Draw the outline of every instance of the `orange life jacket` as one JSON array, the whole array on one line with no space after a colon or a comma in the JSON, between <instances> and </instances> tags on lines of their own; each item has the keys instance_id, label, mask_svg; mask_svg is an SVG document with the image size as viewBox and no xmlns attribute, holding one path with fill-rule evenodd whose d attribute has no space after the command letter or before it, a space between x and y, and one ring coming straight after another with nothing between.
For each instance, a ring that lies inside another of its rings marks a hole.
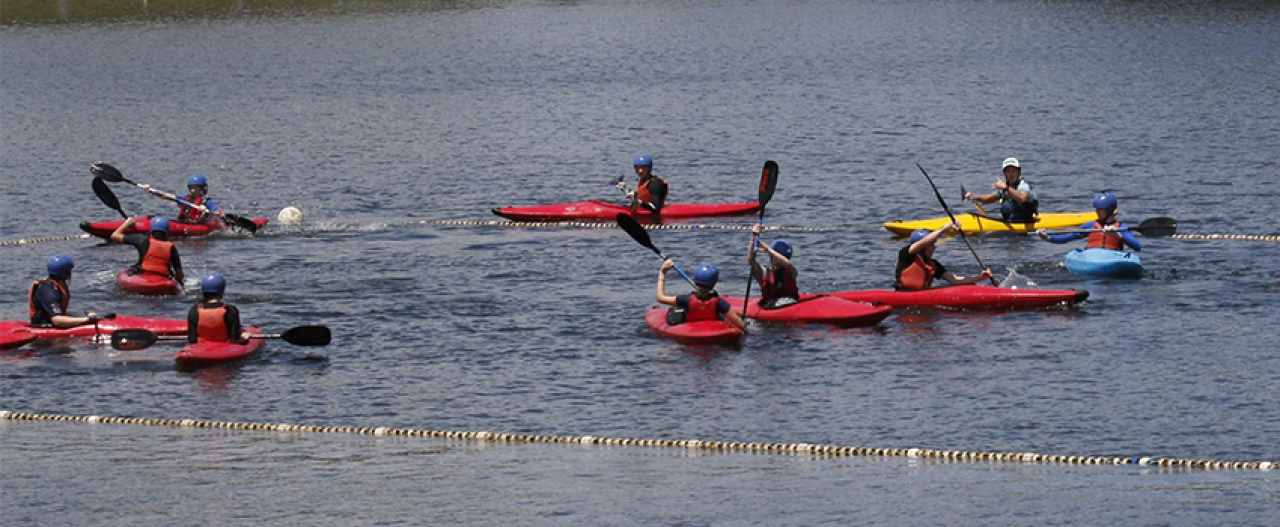
<instances>
[{"instance_id":1,"label":"orange life jacket","mask_svg":"<svg viewBox=\"0 0 1280 527\"><path fill-rule=\"evenodd\" d=\"M36 290L43 284L48 283L53 285L60 291L62 298L59 305L60 313L55 313L50 315L65 314L69 306L70 294L68 288L61 283L55 280L43 280L34 282L30 287L28 296L29 310L29 317L34 318L38 311L34 298Z\"/></svg>"},{"instance_id":2,"label":"orange life jacket","mask_svg":"<svg viewBox=\"0 0 1280 527\"><path fill-rule=\"evenodd\" d=\"M915 261L901 271L898 281L898 286L907 289L922 289L929 288L936 275L936 268L933 264L932 260L926 260L921 252L915 255Z\"/></svg>"},{"instance_id":3,"label":"orange life jacket","mask_svg":"<svg viewBox=\"0 0 1280 527\"><path fill-rule=\"evenodd\" d=\"M795 279L791 274L779 269L769 269L761 283L762 290L760 304L764 305L771 301L781 298L799 299L798 285Z\"/></svg>"},{"instance_id":4,"label":"orange life jacket","mask_svg":"<svg viewBox=\"0 0 1280 527\"><path fill-rule=\"evenodd\" d=\"M144 272L165 276L169 276L170 274L172 247L172 242L164 241L152 237L149 241L148 250L141 261L139 267Z\"/></svg>"},{"instance_id":5,"label":"orange life jacket","mask_svg":"<svg viewBox=\"0 0 1280 527\"><path fill-rule=\"evenodd\" d=\"M202 301L197 308L198 315L197 342L229 342L228 329L225 322L226 308L225 303L221 303L216 307L207 307Z\"/></svg>"},{"instance_id":6,"label":"orange life jacket","mask_svg":"<svg viewBox=\"0 0 1280 527\"><path fill-rule=\"evenodd\" d=\"M685 321L692 322L703 320L717 320L719 316L717 309L720 299L718 296L712 296L706 300L701 300L694 294L689 294L688 301L689 306Z\"/></svg>"},{"instance_id":7,"label":"orange life jacket","mask_svg":"<svg viewBox=\"0 0 1280 527\"><path fill-rule=\"evenodd\" d=\"M1115 250L1122 250L1124 245L1123 237L1120 232L1093 232L1089 234L1086 249L1099 248ZM1102 228L1105 227L1095 220L1093 228Z\"/></svg>"},{"instance_id":8,"label":"orange life jacket","mask_svg":"<svg viewBox=\"0 0 1280 527\"><path fill-rule=\"evenodd\" d=\"M660 196L658 200L655 200L648 186L656 181L666 182L655 176L651 176L643 183L637 185L635 196L638 201L651 203L658 207L659 210L665 206L665 196Z\"/></svg>"},{"instance_id":9,"label":"orange life jacket","mask_svg":"<svg viewBox=\"0 0 1280 527\"><path fill-rule=\"evenodd\" d=\"M201 223L205 216L205 213L199 209L182 204L180 207L178 217L179 221L185 223ZM193 198L189 194L185 200L195 205L203 205L207 197Z\"/></svg>"}]
</instances>

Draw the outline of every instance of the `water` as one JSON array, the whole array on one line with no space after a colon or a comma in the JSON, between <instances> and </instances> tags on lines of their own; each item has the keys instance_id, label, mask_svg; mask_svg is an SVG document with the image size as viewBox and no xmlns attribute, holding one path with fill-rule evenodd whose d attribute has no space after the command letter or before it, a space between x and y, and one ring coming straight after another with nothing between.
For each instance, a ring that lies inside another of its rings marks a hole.
<instances>
[{"instance_id":1,"label":"water","mask_svg":"<svg viewBox=\"0 0 1280 527\"><path fill-rule=\"evenodd\" d=\"M899 244L880 223L939 216L939 206L915 164L923 165L958 211L959 186L985 188L1006 156L1018 156L1049 212L1087 210L1093 192L1114 188L1127 221L1172 215L1184 233L1278 234L1268 213L1276 207L1280 12L1272 3L956 2L767 2L429 2L250 5L224 10L86 15L70 2L67 16L17 20L7 3L0 35L0 241L76 234L78 222L113 217L89 189L88 164L106 160L137 181L173 191L193 172L209 175L213 197L229 212L266 217L291 204L306 212L305 225L179 243L189 276L221 270L246 320L274 332L310 322L330 325L336 339L325 349L269 343L266 354L246 364L196 372L177 372L159 347L130 357L93 345L23 348L0 355L0 409L28 412L559 435L800 443L1104 456L1280 461L1275 298L1280 286L1273 241L1145 239L1142 281L1086 281L1065 272L1060 257L1070 248L1010 235L972 239L977 254L1003 278L1011 271L1043 288L1087 288L1091 299L1076 309L1007 313L898 312L876 328L757 327L739 350L695 350L654 337L642 323L660 260L617 229L442 227L437 220L491 220L491 206L620 198L609 185L640 151L650 153L677 201L749 201L766 158L782 166L767 224L828 229L787 231L806 291L887 287ZM1089 466L955 463L888 457L820 458L670 450L2 421L3 523L209 524L492 523L693 524L1270 524L1280 506L1274 473ZM74 240L4 246L0 319L23 319L26 288L56 251L76 258L72 308L180 318L195 298L141 299L117 292L112 276L133 260L133 249ZM721 266L723 293L744 293L746 234L739 230L652 230L653 242L686 269L706 260ZM132 215L172 211L168 205L120 183L112 187ZM940 246L937 256L963 275L978 268L957 239ZM745 226L744 218L705 222Z\"/></svg>"}]
</instances>

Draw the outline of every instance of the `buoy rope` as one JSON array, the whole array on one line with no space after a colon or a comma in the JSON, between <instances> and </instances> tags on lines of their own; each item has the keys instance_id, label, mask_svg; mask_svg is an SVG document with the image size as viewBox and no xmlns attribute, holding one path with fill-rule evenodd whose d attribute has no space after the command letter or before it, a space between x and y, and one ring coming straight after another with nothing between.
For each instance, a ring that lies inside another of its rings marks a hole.
<instances>
[{"instance_id":1,"label":"buoy rope","mask_svg":"<svg viewBox=\"0 0 1280 527\"><path fill-rule=\"evenodd\" d=\"M0 241L0 246L17 245L31 244L44 242L57 241L61 241L91 238L91 235L87 234L81 234L77 235L58 236L46 237L41 237L4 241Z\"/></svg>"},{"instance_id":2,"label":"buoy rope","mask_svg":"<svg viewBox=\"0 0 1280 527\"><path fill-rule=\"evenodd\" d=\"M29 421L65 421L104 424L267 431L443 438L487 442L573 444L645 447L762 454L802 454L832 457L871 456L975 462L1006 462L1084 465L1126 465L1191 468L1211 470L1255 470L1268 471L1277 467L1277 463L1269 461L1235 461L1162 458L1149 456L1115 457L1050 455L1026 452L1020 453L959 451L912 448L876 448L798 443L757 443L696 440L614 438L587 436L553 436L472 431L444 431L379 427L321 426L266 423L245 423L188 419L154 419L148 418L46 414L0 411L0 420Z\"/></svg>"},{"instance_id":3,"label":"buoy rope","mask_svg":"<svg viewBox=\"0 0 1280 527\"><path fill-rule=\"evenodd\" d=\"M1175 239L1220 239L1239 240L1262 241L1280 241L1280 236L1276 235L1255 235L1233 234L1176 234L1168 237Z\"/></svg>"}]
</instances>

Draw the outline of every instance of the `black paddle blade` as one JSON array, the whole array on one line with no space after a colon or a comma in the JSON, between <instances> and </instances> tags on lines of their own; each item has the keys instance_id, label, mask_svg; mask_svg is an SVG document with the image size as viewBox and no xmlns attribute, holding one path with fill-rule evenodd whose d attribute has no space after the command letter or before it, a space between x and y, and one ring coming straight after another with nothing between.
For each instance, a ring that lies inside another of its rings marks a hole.
<instances>
[{"instance_id":1,"label":"black paddle blade","mask_svg":"<svg viewBox=\"0 0 1280 527\"><path fill-rule=\"evenodd\" d=\"M632 237L639 244L652 250L661 256L661 252L653 245L647 232L634 218L625 213L619 213L616 217L617 224Z\"/></svg>"},{"instance_id":2,"label":"black paddle blade","mask_svg":"<svg viewBox=\"0 0 1280 527\"><path fill-rule=\"evenodd\" d=\"M111 345L114 349L121 350L138 350L148 348L157 342L157 335L149 330L141 329L121 329L113 332L111 338Z\"/></svg>"},{"instance_id":3,"label":"black paddle blade","mask_svg":"<svg viewBox=\"0 0 1280 527\"><path fill-rule=\"evenodd\" d=\"M765 205L771 200L776 188L779 168L777 163L771 160L767 160L764 164L762 171L759 188L758 200L761 205L761 217L763 217L763 210Z\"/></svg>"},{"instance_id":4,"label":"black paddle blade","mask_svg":"<svg viewBox=\"0 0 1280 527\"><path fill-rule=\"evenodd\" d=\"M232 226L255 234L259 226L250 219L234 214L228 213L224 213L224 217L229 221Z\"/></svg>"},{"instance_id":5,"label":"black paddle blade","mask_svg":"<svg viewBox=\"0 0 1280 527\"><path fill-rule=\"evenodd\" d=\"M1168 217L1156 217L1141 222L1137 227L1131 228L1144 236L1153 237L1164 237L1176 234L1177 228L1177 222L1174 218Z\"/></svg>"},{"instance_id":6,"label":"black paddle blade","mask_svg":"<svg viewBox=\"0 0 1280 527\"><path fill-rule=\"evenodd\" d=\"M90 170L97 178L112 182L126 182L128 181L119 170L112 166L103 162L97 162L92 165Z\"/></svg>"},{"instance_id":7,"label":"black paddle blade","mask_svg":"<svg viewBox=\"0 0 1280 527\"><path fill-rule=\"evenodd\" d=\"M331 343L331 333L329 327L317 325L315 326L300 326L292 328L284 332L280 337L288 343L300 346L325 346Z\"/></svg>"},{"instance_id":8,"label":"black paddle blade","mask_svg":"<svg viewBox=\"0 0 1280 527\"><path fill-rule=\"evenodd\" d=\"M118 199L108 186L104 180L99 178L94 178L92 185L93 190L95 194L105 205L121 214L125 219L129 216L124 212Z\"/></svg>"}]
</instances>

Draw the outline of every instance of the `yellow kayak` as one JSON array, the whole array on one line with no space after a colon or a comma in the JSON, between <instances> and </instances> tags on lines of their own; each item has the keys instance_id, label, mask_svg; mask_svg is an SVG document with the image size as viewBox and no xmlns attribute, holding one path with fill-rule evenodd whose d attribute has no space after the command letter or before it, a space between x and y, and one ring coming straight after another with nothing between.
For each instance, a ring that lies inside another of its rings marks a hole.
<instances>
[{"instance_id":1,"label":"yellow kayak","mask_svg":"<svg viewBox=\"0 0 1280 527\"><path fill-rule=\"evenodd\" d=\"M1039 213L1036 223L1013 223L1005 222L1000 218L973 213L957 214L955 219L960 222L962 230L965 234L996 232L1028 233L1042 228L1050 230L1077 227L1086 222L1098 219L1095 211L1074 213ZM911 221L885 222L883 227L897 235L908 236L914 231L920 229L936 230L950 222L949 216L930 219Z\"/></svg>"}]
</instances>

